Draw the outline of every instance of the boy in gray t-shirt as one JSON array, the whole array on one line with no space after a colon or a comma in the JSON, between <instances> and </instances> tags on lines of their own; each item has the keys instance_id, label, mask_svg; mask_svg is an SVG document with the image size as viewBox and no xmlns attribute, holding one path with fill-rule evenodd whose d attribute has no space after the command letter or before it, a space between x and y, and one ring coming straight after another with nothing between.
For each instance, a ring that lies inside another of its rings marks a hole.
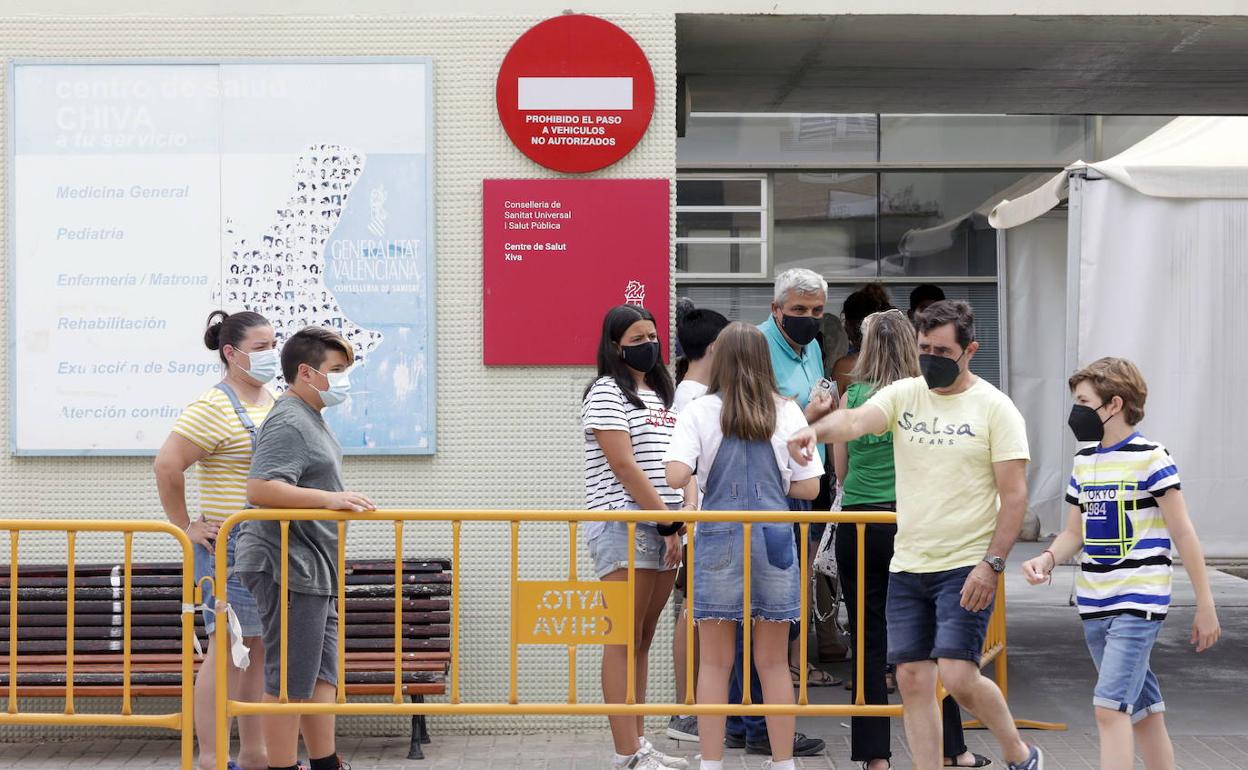
<instances>
[{"instance_id":1,"label":"boy in gray t-shirt","mask_svg":"<svg viewBox=\"0 0 1248 770\"><path fill-rule=\"evenodd\" d=\"M322 416L321 409L341 403L349 392L348 367L355 361L352 345L330 331L310 326L286 341L281 354L283 373L290 387L275 405L259 431L247 485L248 505L266 508L321 508L356 511L375 510L373 503L362 495L344 490L341 475L341 447ZM337 523L320 521L295 521L289 527L287 693L291 702L335 702L337 678ZM263 626L265 702L276 702L280 694L281 596L281 536L278 521L245 521L240 528L234 570L256 599ZM269 770L296 770L300 720L298 715L264 715ZM312 770L338 770L342 766L335 747L334 717L330 715L302 722Z\"/></svg>"}]
</instances>

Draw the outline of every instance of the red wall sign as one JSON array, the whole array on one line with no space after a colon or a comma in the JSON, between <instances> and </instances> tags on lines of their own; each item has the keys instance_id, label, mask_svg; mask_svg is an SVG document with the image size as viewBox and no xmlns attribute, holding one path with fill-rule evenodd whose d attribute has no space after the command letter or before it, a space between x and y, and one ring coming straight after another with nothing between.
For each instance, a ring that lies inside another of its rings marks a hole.
<instances>
[{"instance_id":1,"label":"red wall sign","mask_svg":"<svg viewBox=\"0 0 1248 770\"><path fill-rule=\"evenodd\" d=\"M510 139L526 156L543 166L561 172L583 173L607 167L627 155L642 138L652 117L655 99L655 85L652 71L641 47L624 31L608 21L588 15L560 15L534 26L515 42L501 64L495 95L500 119Z\"/></svg>"},{"instance_id":2,"label":"red wall sign","mask_svg":"<svg viewBox=\"0 0 1248 770\"><path fill-rule=\"evenodd\" d=\"M669 338L670 262L669 239L669 180L484 180L483 246L484 250L484 364L489 365L594 365L603 319L609 307L628 303L642 305L655 316L662 346L666 351Z\"/></svg>"}]
</instances>

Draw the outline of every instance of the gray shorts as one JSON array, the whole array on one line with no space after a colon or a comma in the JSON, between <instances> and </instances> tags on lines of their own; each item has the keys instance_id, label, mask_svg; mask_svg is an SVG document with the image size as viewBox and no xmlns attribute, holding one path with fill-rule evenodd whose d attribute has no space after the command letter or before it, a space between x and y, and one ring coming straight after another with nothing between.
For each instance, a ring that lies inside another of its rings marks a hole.
<instances>
[{"instance_id":1,"label":"gray shorts","mask_svg":"<svg viewBox=\"0 0 1248 770\"><path fill-rule=\"evenodd\" d=\"M301 593L292 590L288 592L288 621L287 684L288 696L293 699L311 699L316 682L320 680L337 685L337 650L338 616L335 597ZM281 636L280 585L265 573L242 572L238 574L256 600L263 629L262 637L265 650L265 691L276 698L280 693L280 656Z\"/></svg>"}]
</instances>

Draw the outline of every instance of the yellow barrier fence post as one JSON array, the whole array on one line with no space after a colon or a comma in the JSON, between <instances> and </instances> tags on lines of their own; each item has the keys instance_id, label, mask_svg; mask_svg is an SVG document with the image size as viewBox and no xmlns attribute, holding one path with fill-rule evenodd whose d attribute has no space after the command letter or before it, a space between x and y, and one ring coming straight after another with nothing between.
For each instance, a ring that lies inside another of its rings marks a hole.
<instances>
[{"instance_id":1,"label":"yellow barrier fence post","mask_svg":"<svg viewBox=\"0 0 1248 770\"><path fill-rule=\"evenodd\" d=\"M67 598L66 621L66 661L65 714L70 715L74 714L74 678L75 628L75 605L76 597L75 560L76 532L72 530L67 530Z\"/></svg>"},{"instance_id":2,"label":"yellow barrier fence post","mask_svg":"<svg viewBox=\"0 0 1248 770\"><path fill-rule=\"evenodd\" d=\"M346 618L346 605L345 592L346 578L345 553L346 521L338 521L337 526L337 535L338 539L337 558L338 589L337 594L338 630L337 639L337 676L336 699L338 703L346 703L345 675L345 638L347 625ZM396 625L400 619L396 617Z\"/></svg>"},{"instance_id":3,"label":"yellow barrier fence post","mask_svg":"<svg viewBox=\"0 0 1248 770\"><path fill-rule=\"evenodd\" d=\"M7 709L8 714L18 714L18 689L17 685L18 675L18 612L19 530L10 530L10 577L9 660L9 691Z\"/></svg>"},{"instance_id":4,"label":"yellow barrier fence post","mask_svg":"<svg viewBox=\"0 0 1248 770\"><path fill-rule=\"evenodd\" d=\"M800 550L800 596L799 605L801 614L799 618L799 686L798 705L808 705L808 641L810 612L809 611L811 593L810 589L809 558L809 522L799 523Z\"/></svg>"},{"instance_id":5,"label":"yellow barrier fence post","mask_svg":"<svg viewBox=\"0 0 1248 770\"><path fill-rule=\"evenodd\" d=\"M511 632L510 644L509 704L518 705L518 662L517 613L511 612L510 634ZM511 523L511 600L513 604L517 601L519 589L519 579L518 574L520 521L513 519Z\"/></svg>"},{"instance_id":6,"label":"yellow barrier fence post","mask_svg":"<svg viewBox=\"0 0 1248 770\"><path fill-rule=\"evenodd\" d=\"M226 543L231 534L231 522L227 520L220 526L215 544L214 575L211 583L214 597L214 604L215 686L219 696L214 701L215 723L217 728L215 732L215 754L217 770L226 770L230 752L230 715L227 710L228 696L228 661L230 649L227 610L228 600L228 552Z\"/></svg>"},{"instance_id":7,"label":"yellow barrier fence post","mask_svg":"<svg viewBox=\"0 0 1248 770\"><path fill-rule=\"evenodd\" d=\"M461 566L460 559L460 549L462 522L457 519L452 522L452 536L453 542L452 567L453 573L452 582L451 621L451 650L450 671L451 685L450 702L457 705L460 701L459 681L460 667L460 601L459 603Z\"/></svg>"},{"instance_id":8,"label":"yellow barrier fence post","mask_svg":"<svg viewBox=\"0 0 1248 770\"><path fill-rule=\"evenodd\" d=\"M857 583L855 589L856 598L855 621L855 692L854 705L865 705L865 565L866 555L865 551L866 523L857 523L855 528L856 536L856 555L855 570Z\"/></svg>"},{"instance_id":9,"label":"yellow barrier fence post","mask_svg":"<svg viewBox=\"0 0 1248 770\"><path fill-rule=\"evenodd\" d=\"M133 532L125 532L123 536L124 540L123 555L124 574L123 583L123 689L122 712L124 716L132 713L131 690L132 628L132 576Z\"/></svg>"},{"instance_id":10,"label":"yellow barrier fence post","mask_svg":"<svg viewBox=\"0 0 1248 770\"><path fill-rule=\"evenodd\" d=\"M280 648L279 659L280 667L279 702L284 704L289 702L288 691L288 654L289 620L289 532L291 521L282 520L280 524L280 584L279 588L280 614Z\"/></svg>"},{"instance_id":11,"label":"yellow barrier fence post","mask_svg":"<svg viewBox=\"0 0 1248 770\"><path fill-rule=\"evenodd\" d=\"M629 521L627 526L628 538L627 550L628 554L627 581L627 636L626 669L626 704L633 706L636 702L636 668L635 652L636 626L635 622L636 600L635 563L636 521Z\"/></svg>"},{"instance_id":12,"label":"yellow barrier fence post","mask_svg":"<svg viewBox=\"0 0 1248 770\"><path fill-rule=\"evenodd\" d=\"M395 555L394 568L395 590L394 608L395 618L393 627L394 647L394 685L393 702L400 705L403 701L402 682L402 659L403 655L402 638L402 628L403 566L402 556L403 544L403 521L398 520L394 522L395 536Z\"/></svg>"},{"instance_id":13,"label":"yellow barrier fence post","mask_svg":"<svg viewBox=\"0 0 1248 770\"><path fill-rule=\"evenodd\" d=\"M577 701L577 644L568 644L568 703L574 705ZM574 521L569 521L569 555L568 580L574 584L577 580L577 537L578 523Z\"/></svg>"},{"instance_id":14,"label":"yellow barrier fence post","mask_svg":"<svg viewBox=\"0 0 1248 770\"><path fill-rule=\"evenodd\" d=\"M750 521L742 522L743 557L743 619L742 623L743 641L742 666L742 705L748 706L752 705L751 686L752 621L751 564L752 527Z\"/></svg>"},{"instance_id":15,"label":"yellow barrier fence post","mask_svg":"<svg viewBox=\"0 0 1248 770\"><path fill-rule=\"evenodd\" d=\"M687 523L687 540L688 544L686 570L685 604L686 620L686 692L685 705L692 705L696 702L695 653L696 631L696 622L694 616L694 597L695 583L694 576L695 546L697 523Z\"/></svg>"}]
</instances>

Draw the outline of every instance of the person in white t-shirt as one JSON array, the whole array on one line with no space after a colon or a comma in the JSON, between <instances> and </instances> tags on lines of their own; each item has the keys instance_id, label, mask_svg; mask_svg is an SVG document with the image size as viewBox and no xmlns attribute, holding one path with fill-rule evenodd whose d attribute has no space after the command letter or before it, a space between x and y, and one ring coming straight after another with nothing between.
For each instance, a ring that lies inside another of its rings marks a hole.
<instances>
[{"instance_id":1,"label":"person in white t-shirt","mask_svg":"<svg viewBox=\"0 0 1248 770\"><path fill-rule=\"evenodd\" d=\"M677 324L677 335L683 355L676 364L677 385L674 406L678 413L694 399L706 394L714 353L714 341L722 330L729 325L729 319L714 310L696 308L687 312Z\"/></svg>"},{"instance_id":2,"label":"person in white t-shirt","mask_svg":"<svg viewBox=\"0 0 1248 770\"><path fill-rule=\"evenodd\" d=\"M689 406L692 401L706 393L714 354L714 340L729 323L726 317L714 310L690 308L677 319L677 344L683 354L676 364L677 380L674 408L678 414ZM677 698L676 703L685 703L687 675L686 663L687 627L685 599L688 574L683 564L678 573L673 594L676 601L676 622L672 648ZM675 715L670 718L666 733L673 740L698 741L697 717ZM698 510L698 488L695 480L685 488L682 510ZM696 682L696 634L695 630L695 662L694 677Z\"/></svg>"},{"instance_id":3,"label":"person in white t-shirt","mask_svg":"<svg viewBox=\"0 0 1248 770\"><path fill-rule=\"evenodd\" d=\"M788 498L809 500L817 496L822 468L816 464L803 464L789 455L786 439L807 424L801 408L777 392L767 340L758 328L734 322L719 334L707 395L693 401L679 417L664 459L668 485L684 489L696 476L703 510L789 511ZM744 621L744 525L731 522L707 522L694 529L693 609L700 636L700 674L697 684L697 701L702 704L727 703L729 679L735 663L737 626ZM794 699L788 664L789 625L799 621L801 569L793 526L787 524L753 524L750 554L751 605L749 615L753 623L754 657L766 704L792 704ZM773 755L763 768L793 770L794 716L766 717ZM702 770L723 770L725 716L699 717Z\"/></svg>"},{"instance_id":4,"label":"person in white t-shirt","mask_svg":"<svg viewBox=\"0 0 1248 770\"><path fill-rule=\"evenodd\" d=\"M677 419L672 407L675 386L663 361L654 316L642 306L620 305L609 310L604 320L598 354L598 376L585 390L582 408L585 455L586 506L588 510L674 510L680 508L681 492L667 485L662 461ZM635 689L638 702L645 700L649 649L659 619L671 593L682 554L679 535L680 524L659 517L659 521L638 523L632 543L635 603ZM633 770L686 769L688 761L659 753L644 736L644 717L637 715L610 715L609 720L615 751L613 766ZM596 575L602 580L627 581L630 539L625 521L589 522L584 528ZM627 685L627 645L604 646L601 677L604 703L624 703Z\"/></svg>"}]
</instances>

